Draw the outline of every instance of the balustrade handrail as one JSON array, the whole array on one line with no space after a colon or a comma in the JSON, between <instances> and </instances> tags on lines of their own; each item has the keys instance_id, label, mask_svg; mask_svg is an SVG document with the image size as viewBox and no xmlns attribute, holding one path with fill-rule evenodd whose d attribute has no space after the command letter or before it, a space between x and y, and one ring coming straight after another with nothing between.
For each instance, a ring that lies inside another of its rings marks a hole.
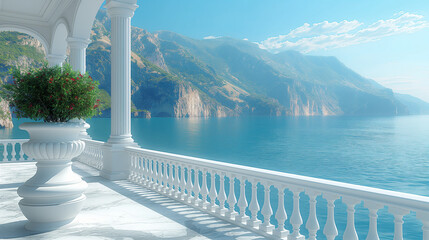
<instances>
[{"instance_id":1,"label":"balustrade handrail","mask_svg":"<svg viewBox=\"0 0 429 240\"><path fill-rule=\"evenodd\" d=\"M82 139L86 144L95 145L101 146L105 144L106 143L101 141L90 139Z\"/></svg>"},{"instance_id":2,"label":"balustrade handrail","mask_svg":"<svg viewBox=\"0 0 429 240\"><path fill-rule=\"evenodd\" d=\"M30 140L31 139L0 139L0 143L24 143Z\"/></svg>"},{"instance_id":3,"label":"balustrade handrail","mask_svg":"<svg viewBox=\"0 0 429 240\"><path fill-rule=\"evenodd\" d=\"M420 211L429 212L429 197L406 193L399 192L352 184L292 174L257 168L234 164L186 156L163 152L133 147L127 147L127 151L131 153L143 153L155 158L161 158L175 162L179 162L183 164L191 164L201 169L212 170L240 176L246 175L251 179L267 182L276 185L282 184L286 187L302 188L304 190L313 190L325 194L330 194L365 200L396 207L409 209L416 212Z\"/></svg>"}]
</instances>

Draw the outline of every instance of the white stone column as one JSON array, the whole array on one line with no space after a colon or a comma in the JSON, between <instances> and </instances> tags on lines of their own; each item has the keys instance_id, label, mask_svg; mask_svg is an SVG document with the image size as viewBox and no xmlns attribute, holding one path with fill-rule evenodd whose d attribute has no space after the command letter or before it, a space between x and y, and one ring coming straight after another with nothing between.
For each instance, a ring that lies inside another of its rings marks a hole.
<instances>
[{"instance_id":1,"label":"white stone column","mask_svg":"<svg viewBox=\"0 0 429 240\"><path fill-rule=\"evenodd\" d=\"M72 66L73 70L81 72L82 74L86 72L86 49L91 40L88 39L76 38L69 37L67 40L70 50L69 61L70 59L70 65Z\"/></svg>"},{"instance_id":2,"label":"white stone column","mask_svg":"<svg viewBox=\"0 0 429 240\"><path fill-rule=\"evenodd\" d=\"M70 64L73 70L81 72L82 74L86 72L86 49L91 40L87 39L79 38L74 38L71 37L67 38L67 42L70 49L70 53L69 58ZM85 128L81 131L80 135L81 139L91 139ZM76 119L76 122L80 122L86 124L85 120L80 119L80 120Z\"/></svg>"},{"instance_id":3,"label":"white stone column","mask_svg":"<svg viewBox=\"0 0 429 240\"><path fill-rule=\"evenodd\" d=\"M127 179L129 172L129 158L124 151L124 147L131 146L137 146L132 138L131 131L131 19L137 6L135 0L109 0L105 5L108 15L111 19L111 134L106 146L103 156L103 168L100 175L110 180Z\"/></svg>"},{"instance_id":4,"label":"white stone column","mask_svg":"<svg viewBox=\"0 0 429 240\"><path fill-rule=\"evenodd\" d=\"M62 66L63 63L66 57L65 55L49 54L47 54L47 58L49 66Z\"/></svg>"}]
</instances>

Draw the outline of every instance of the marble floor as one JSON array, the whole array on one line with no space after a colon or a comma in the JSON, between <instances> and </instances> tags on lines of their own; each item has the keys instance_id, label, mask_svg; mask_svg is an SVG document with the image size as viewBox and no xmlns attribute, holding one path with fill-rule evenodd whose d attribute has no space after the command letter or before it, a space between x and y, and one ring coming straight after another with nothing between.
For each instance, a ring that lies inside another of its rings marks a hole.
<instances>
[{"instance_id":1,"label":"marble floor","mask_svg":"<svg viewBox=\"0 0 429 240\"><path fill-rule=\"evenodd\" d=\"M185 205L179 203L171 199L127 181L108 181L98 176L98 171L79 162L74 163L74 170L88 182L89 186L86 192L87 199L84 208L76 220L75 224L67 228L43 233L36 233L25 230L26 219L21 212L18 206L20 198L16 192L17 188L33 175L36 169L34 161L25 163L0 163L0 239L83 239L87 240L98 239L190 239L265 239L250 231L236 226Z\"/></svg>"}]
</instances>

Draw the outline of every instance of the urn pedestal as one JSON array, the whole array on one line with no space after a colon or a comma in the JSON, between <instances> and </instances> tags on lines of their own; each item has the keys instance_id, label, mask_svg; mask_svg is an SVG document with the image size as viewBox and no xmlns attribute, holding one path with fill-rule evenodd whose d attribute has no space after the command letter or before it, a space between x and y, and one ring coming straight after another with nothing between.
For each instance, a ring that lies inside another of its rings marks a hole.
<instances>
[{"instance_id":1,"label":"urn pedestal","mask_svg":"<svg viewBox=\"0 0 429 240\"><path fill-rule=\"evenodd\" d=\"M80 155L83 151L85 147L85 143L79 139L80 132L90 126L79 123L50 123L34 122L21 124L19 129L26 130L30 135L30 140L22 145L24 153L36 160L37 171L35 175L18 188L18 195L22 198L19 205L24 215L29 221L26 225L26 229L34 231L48 231L63 227L72 222L80 211L86 198L83 194L87 187L87 183L82 180L80 176L72 171L72 164L71 159Z\"/></svg>"}]
</instances>

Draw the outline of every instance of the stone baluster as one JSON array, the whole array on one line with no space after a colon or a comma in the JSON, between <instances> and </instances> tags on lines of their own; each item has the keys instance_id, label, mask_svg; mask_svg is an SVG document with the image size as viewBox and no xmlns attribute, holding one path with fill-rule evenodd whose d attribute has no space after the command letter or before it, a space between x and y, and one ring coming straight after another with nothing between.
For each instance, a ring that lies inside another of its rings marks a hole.
<instances>
[{"instance_id":1,"label":"stone baluster","mask_svg":"<svg viewBox=\"0 0 429 240\"><path fill-rule=\"evenodd\" d=\"M157 170L157 163L155 159L152 159L152 175L153 177L152 188L154 191L157 187L157 182L158 178L156 177L158 177Z\"/></svg>"},{"instance_id":2,"label":"stone baluster","mask_svg":"<svg viewBox=\"0 0 429 240\"><path fill-rule=\"evenodd\" d=\"M161 181L162 175L162 167L161 162L157 159L153 160L156 161L155 164L156 181L155 182L155 191L159 191L159 190L162 186L162 179Z\"/></svg>"},{"instance_id":3,"label":"stone baluster","mask_svg":"<svg viewBox=\"0 0 429 240\"><path fill-rule=\"evenodd\" d=\"M137 158L135 154L131 154L130 169L129 180L133 182L137 181L136 180L136 160Z\"/></svg>"},{"instance_id":4,"label":"stone baluster","mask_svg":"<svg viewBox=\"0 0 429 240\"><path fill-rule=\"evenodd\" d=\"M143 160L141 156L140 155L136 155L137 165L137 181L139 185L143 185L144 179L143 164Z\"/></svg>"},{"instance_id":5,"label":"stone baluster","mask_svg":"<svg viewBox=\"0 0 429 240\"><path fill-rule=\"evenodd\" d=\"M228 197L227 202L229 206L229 208L225 215L227 217L233 219L237 216L237 212L235 210L235 205L237 202L235 194L235 188L234 190L235 184L235 176L231 174L229 177L229 181L230 185Z\"/></svg>"},{"instance_id":6,"label":"stone baluster","mask_svg":"<svg viewBox=\"0 0 429 240\"><path fill-rule=\"evenodd\" d=\"M168 190L167 194L170 196L172 196L174 193L173 182L174 184L174 177L175 177L173 173L174 170L173 165L171 161L169 161L168 164L168 169L167 167L168 175L168 181L167 179L168 186Z\"/></svg>"},{"instance_id":7,"label":"stone baluster","mask_svg":"<svg viewBox=\"0 0 429 240\"><path fill-rule=\"evenodd\" d=\"M162 177L162 186L161 190L163 194L167 194L168 190L168 176L167 172L168 170L168 166L166 161L162 161L161 163Z\"/></svg>"},{"instance_id":8,"label":"stone baluster","mask_svg":"<svg viewBox=\"0 0 429 240\"><path fill-rule=\"evenodd\" d=\"M143 179L142 184L143 186L147 186L149 174L149 169L148 162L147 157L146 159L143 155L141 158L142 158L143 170L143 175L142 173L143 177L142 177Z\"/></svg>"},{"instance_id":9,"label":"stone baluster","mask_svg":"<svg viewBox=\"0 0 429 240\"><path fill-rule=\"evenodd\" d=\"M223 171L220 175L220 187L218 196L219 204L219 208L217 208L217 213L222 216L224 216L226 212L225 203L226 199L225 186L224 179L225 181L225 174Z\"/></svg>"},{"instance_id":10,"label":"stone baluster","mask_svg":"<svg viewBox=\"0 0 429 240\"><path fill-rule=\"evenodd\" d=\"M200 200L199 196L200 192L199 177L199 170L200 169L196 168L194 170L194 184L193 188L194 198L192 200L192 204L196 205L194 206L199 206L201 200Z\"/></svg>"},{"instance_id":11,"label":"stone baluster","mask_svg":"<svg viewBox=\"0 0 429 240\"><path fill-rule=\"evenodd\" d=\"M156 189L157 177L156 173L157 171L157 167L155 159L152 159L151 162L151 174L152 178L151 183L151 187L154 191Z\"/></svg>"},{"instance_id":12,"label":"stone baluster","mask_svg":"<svg viewBox=\"0 0 429 240\"><path fill-rule=\"evenodd\" d=\"M328 240L334 240L338 234L338 231L335 223L334 212L335 204L334 206L334 201L339 198L337 195L331 194L324 194L324 198L328 201L327 208L328 208L327 219L323 232Z\"/></svg>"},{"instance_id":13,"label":"stone baluster","mask_svg":"<svg viewBox=\"0 0 429 240\"><path fill-rule=\"evenodd\" d=\"M364 206L369 209L369 228L366 240L379 240L379 238L377 228L377 221L378 215L377 213L379 209L383 208L383 205L378 203L369 201L365 201Z\"/></svg>"},{"instance_id":14,"label":"stone baluster","mask_svg":"<svg viewBox=\"0 0 429 240\"><path fill-rule=\"evenodd\" d=\"M278 227L274 230L273 235L279 238L284 238L288 236L289 235L289 231L285 229L284 225L286 220L287 220L287 215L284 204L285 186L281 185L279 185L278 187L277 185L278 193L278 207L276 212L275 217L278 223Z\"/></svg>"},{"instance_id":15,"label":"stone baluster","mask_svg":"<svg viewBox=\"0 0 429 240\"><path fill-rule=\"evenodd\" d=\"M216 176L216 172L213 170L212 169L210 176L210 193L209 191L210 202L209 209L211 212L215 212L217 208L216 201L217 195L216 186L216 182L215 180Z\"/></svg>"},{"instance_id":16,"label":"stone baluster","mask_svg":"<svg viewBox=\"0 0 429 240\"><path fill-rule=\"evenodd\" d=\"M185 200L186 194L186 186L185 171L185 167L186 166L182 165L180 167L180 173L181 171L180 178L180 194L179 196L180 200Z\"/></svg>"},{"instance_id":17,"label":"stone baluster","mask_svg":"<svg viewBox=\"0 0 429 240\"><path fill-rule=\"evenodd\" d=\"M416 214L417 219L421 220L423 225L422 228L423 232L423 236L422 240L429 240L429 211L417 211Z\"/></svg>"},{"instance_id":18,"label":"stone baluster","mask_svg":"<svg viewBox=\"0 0 429 240\"><path fill-rule=\"evenodd\" d=\"M20 161L24 161L25 160L24 157L24 151L22 149L22 144L24 143L20 142L19 145L20 145L19 156ZM29 158L26 160L31 160Z\"/></svg>"},{"instance_id":19,"label":"stone baluster","mask_svg":"<svg viewBox=\"0 0 429 240\"><path fill-rule=\"evenodd\" d=\"M134 160L135 162L134 157L135 159L134 154L130 154L130 161L131 159L130 164L130 171L128 179L131 181L133 181L133 174L134 170L133 172L134 164Z\"/></svg>"},{"instance_id":20,"label":"stone baluster","mask_svg":"<svg viewBox=\"0 0 429 240\"><path fill-rule=\"evenodd\" d=\"M396 207L389 207L389 212L393 214L394 216L394 236L393 240L402 240L403 238L403 225L404 221L403 220L403 216L409 213L411 211L402 208Z\"/></svg>"},{"instance_id":21,"label":"stone baluster","mask_svg":"<svg viewBox=\"0 0 429 240\"><path fill-rule=\"evenodd\" d=\"M200 192L202 197L202 201L200 203L200 207L204 208L202 209L207 209L208 204L209 204L207 200L208 193L207 180L207 169L203 169L202 172L202 183L201 190Z\"/></svg>"},{"instance_id":22,"label":"stone baluster","mask_svg":"<svg viewBox=\"0 0 429 240\"><path fill-rule=\"evenodd\" d=\"M3 155L3 162L7 162L8 161L8 157L7 159L8 155L8 151L7 149L8 143L3 143L4 148Z\"/></svg>"},{"instance_id":23,"label":"stone baluster","mask_svg":"<svg viewBox=\"0 0 429 240\"><path fill-rule=\"evenodd\" d=\"M274 228L274 226L270 223L270 219L273 213L270 201L270 188L271 184L270 183L266 183L262 186L264 186L264 201L263 206L261 212L264 218L264 220L262 224L260 226L260 230L265 232L267 233L271 233Z\"/></svg>"},{"instance_id":24,"label":"stone baluster","mask_svg":"<svg viewBox=\"0 0 429 240\"><path fill-rule=\"evenodd\" d=\"M348 197L343 197L343 201L347 206L347 223L345 231L342 239L358 240L358 236L355 227L355 221L354 217L355 209L355 205L362 201L357 199Z\"/></svg>"},{"instance_id":25,"label":"stone baluster","mask_svg":"<svg viewBox=\"0 0 429 240\"><path fill-rule=\"evenodd\" d=\"M306 192L309 197L309 215L308 219L306 223L306 228L308 229L309 235L309 240L316 240L317 232L320 228L319 223L317 217L316 204L317 202L316 197L321 194L320 193L315 191L308 190Z\"/></svg>"},{"instance_id":26,"label":"stone baluster","mask_svg":"<svg viewBox=\"0 0 429 240\"><path fill-rule=\"evenodd\" d=\"M144 170L143 159L140 155L136 155L137 163L137 180L139 185L143 185L144 179Z\"/></svg>"},{"instance_id":27,"label":"stone baluster","mask_svg":"<svg viewBox=\"0 0 429 240\"><path fill-rule=\"evenodd\" d=\"M293 193L293 209L292 214L290 220L291 225L293 226L293 230L291 234L288 236L288 240L305 240L304 236L300 234L300 227L303 223L302 217L301 217L299 204L300 198L300 193L304 190L296 188L290 189Z\"/></svg>"},{"instance_id":28,"label":"stone baluster","mask_svg":"<svg viewBox=\"0 0 429 240\"><path fill-rule=\"evenodd\" d=\"M193 197L192 196L192 187L193 189L192 179L191 174L192 176L192 171L189 165L187 168L187 175L186 188L187 192L186 196L185 201L189 203L191 202Z\"/></svg>"},{"instance_id":29,"label":"stone baluster","mask_svg":"<svg viewBox=\"0 0 429 240\"><path fill-rule=\"evenodd\" d=\"M144 164L144 179L143 184L144 186L148 186L150 181L149 182L150 178L150 164L148 159L144 157L142 157Z\"/></svg>"},{"instance_id":30,"label":"stone baluster","mask_svg":"<svg viewBox=\"0 0 429 240\"><path fill-rule=\"evenodd\" d=\"M247 220L249 220L249 218L246 214L246 209L248 205L245 194L246 177L242 176L240 182L240 194L237 206L239 207L240 212L238 216L236 216L236 221L243 224L246 224Z\"/></svg>"},{"instance_id":31,"label":"stone baluster","mask_svg":"<svg viewBox=\"0 0 429 240\"><path fill-rule=\"evenodd\" d=\"M249 219L246 224L254 228L258 228L261 223L261 222L257 217L257 215L260 209L258 202L257 193L257 186L258 180L256 179L254 179L251 184L252 184L252 192L251 201L249 207L249 209L251 213L251 219Z\"/></svg>"},{"instance_id":32,"label":"stone baluster","mask_svg":"<svg viewBox=\"0 0 429 240\"><path fill-rule=\"evenodd\" d=\"M174 178L174 195L172 195L176 198L178 198L180 193L179 189L180 185L179 174L179 164L177 163L175 163L174 168L175 175Z\"/></svg>"},{"instance_id":33,"label":"stone baluster","mask_svg":"<svg viewBox=\"0 0 429 240\"><path fill-rule=\"evenodd\" d=\"M14 142L11 143L12 147L11 156L11 161L17 161L16 156L16 152L15 147L16 143Z\"/></svg>"}]
</instances>

